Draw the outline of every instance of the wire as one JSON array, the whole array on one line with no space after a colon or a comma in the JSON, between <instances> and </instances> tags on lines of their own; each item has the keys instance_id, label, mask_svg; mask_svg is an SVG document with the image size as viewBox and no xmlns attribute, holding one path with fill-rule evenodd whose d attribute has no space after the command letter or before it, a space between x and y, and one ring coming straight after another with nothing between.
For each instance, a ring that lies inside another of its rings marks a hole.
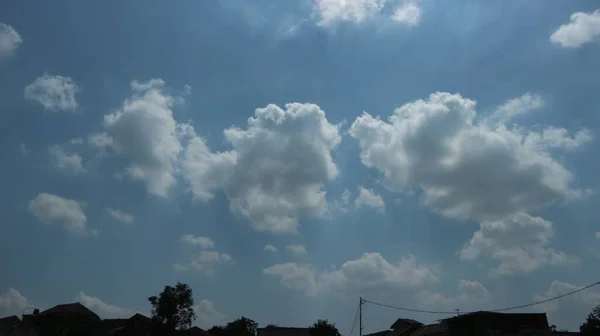
<instances>
[{"instance_id":1,"label":"wire","mask_svg":"<svg viewBox=\"0 0 600 336\"><path fill-rule=\"evenodd\" d=\"M539 301L537 301L527 304L492 310L486 310L489 312L499 312L517 309L528 307L544 303L562 298L590 288L595 286L600 285L600 281L589 285L570 292L547 299ZM364 302L383 307L405 311L434 314L456 314L456 311L451 312L447 311L435 311L407 308L394 306L363 299L363 303ZM466 312L462 314L473 313L471 312Z\"/></svg>"},{"instance_id":2,"label":"wire","mask_svg":"<svg viewBox=\"0 0 600 336\"><path fill-rule=\"evenodd\" d=\"M355 327L357 319L359 314L360 306L363 303L360 303L357 309L352 327L350 333L349 332L348 336L351 336Z\"/></svg>"}]
</instances>

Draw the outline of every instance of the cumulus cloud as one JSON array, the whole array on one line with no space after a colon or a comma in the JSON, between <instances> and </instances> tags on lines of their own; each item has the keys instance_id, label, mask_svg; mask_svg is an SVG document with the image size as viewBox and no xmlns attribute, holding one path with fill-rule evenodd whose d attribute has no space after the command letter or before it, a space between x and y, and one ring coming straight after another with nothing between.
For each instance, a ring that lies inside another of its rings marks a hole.
<instances>
[{"instance_id":1,"label":"cumulus cloud","mask_svg":"<svg viewBox=\"0 0 600 336\"><path fill-rule=\"evenodd\" d=\"M185 271L194 270L199 271L207 275L214 275L217 266L223 264L233 264L234 262L230 255L225 253L221 253L214 251L202 250L197 257L184 264L180 263L176 263L174 266L174 270L179 271Z\"/></svg>"},{"instance_id":2,"label":"cumulus cloud","mask_svg":"<svg viewBox=\"0 0 600 336\"><path fill-rule=\"evenodd\" d=\"M102 318L128 318L137 313L133 310L112 305L106 303L96 297L87 295L83 292L81 292L76 296L75 300L94 312Z\"/></svg>"},{"instance_id":3,"label":"cumulus cloud","mask_svg":"<svg viewBox=\"0 0 600 336\"><path fill-rule=\"evenodd\" d=\"M430 95L427 100L418 100L404 105L397 109L387 122L365 113L354 121L349 132L360 143L362 164L381 172L389 189L399 191L421 188L425 203L436 211L446 216L459 219L496 220L518 212L524 212L546 206L580 192L570 187L574 176L553 155L555 150L577 148L591 140L591 133L586 130L580 131L579 136L569 137L568 131L557 128L547 128L538 133L521 127L507 128L503 123L492 126L476 123L476 102L456 94L438 92ZM503 119L515 114L501 108Z\"/></svg>"},{"instance_id":4,"label":"cumulus cloud","mask_svg":"<svg viewBox=\"0 0 600 336\"><path fill-rule=\"evenodd\" d=\"M323 26L327 26L337 21L344 21L360 23L379 14L382 10L385 4L386 0L354 0L350 1L346 0L314 0L313 6L315 12L319 18L318 25Z\"/></svg>"},{"instance_id":5,"label":"cumulus cloud","mask_svg":"<svg viewBox=\"0 0 600 336\"><path fill-rule=\"evenodd\" d=\"M550 41L554 44L569 48L577 48L584 44L594 41L600 40L600 10L597 10L591 13L578 12L574 13L570 16L570 22L562 25L550 36Z\"/></svg>"},{"instance_id":6,"label":"cumulus cloud","mask_svg":"<svg viewBox=\"0 0 600 336\"><path fill-rule=\"evenodd\" d=\"M25 98L35 101L44 106L45 110L50 112L67 111L74 112L78 105L75 96L81 90L75 82L70 77L66 77L55 75L50 75L46 73L41 77L37 78L34 82L25 87Z\"/></svg>"},{"instance_id":7,"label":"cumulus cloud","mask_svg":"<svg viewBox=\"0 0 600 336\"><path fill-rule=\"evenodd\" d=\"M117 220L125 224L132 225L134 222L134 216L121 210L112 208L106 208L107 213L112 217Z\"/></svg>"},{"instance_id":8,"label":"cumulus cloud","mask_svg":"<svg viewBox=\"0 0 600 336\"><path fill-rule=\"evenodd\" d=\"M579 330L579 326L584 322L587 316L600 301L600 292L592 288L564 297L559 300L555 300L543 303L534 307L535 310L547 313L550 320L560 329ZM582 286L554 280L551 284L549 289L545 293L533 295L533 302L541 301L561 295L569 293L584 287Z\"/></svg>"},{"instance_id":9,"label":"cumulus cloud","mask_svg":"<svg viewBox=\"0 0 600 336\"><path fill-rule=\"evenodd\" d=\"M417 265L415 256L404 257L398 263L390 263L378 253L365 253L358 259L345 262L340 268L331 271L317 272L313 265L292 263L277 264L262 270L264 275L279 279L281 285L287 288L298 290L311 297L330 294L346 295L352 293L352 295L369 293L416 290L439 281L437 276L429 268Z\"/></svg>"},{"instance_id":10,"label":"cumulus cloud","mask_svg":"<svg viewBox=\"0 0 600 336\"><path fill-rule=\"evenodd\" d=\"M520 273L528 273L547 265L566 265L577 263L577 259L569 256L561 251L557 251L548 247L554 234L552 223L539 217L535 217L522 213L518 213L503 220L482 222L480 230L475 232L468 244L461 250L460 257L464 260L475 260L479 258L489 258L500 263L498 267L492 271L492 275L508 275Z\"/></svg>"},{"instance_id":11,"label":"cumulus cloud","mask_svg":"<svg viewBox=\"0 0 600 336\"><path fill-rule=\"evenodd\" d=\"M166 197L170 187L176 183L175 175L178 157L183 148L180 140L186 125L176 123L171 109L177 99L161 92L162 80L154 79L144 83L133 81L131 85L136 94L124 102L122 107L104 117L104 126L107 133L101 133L90 136L89 140L91 144L97 147L111 147L119 154L129 159L130 163L126 169L127 175L131 178L144 181L149 192L157 196Z\"/></svg>"},{"instance_id":12,"label":"cumulus cloud","mask_svg":"<svg viewBox=\"0 0 600 336\"><path fill-rule=\"evenodd\" d=\"M182 242L195 246L197 246L202 249L209 249L214 248L215 244L214 240L208 237L200 236L196 236L189 234L185 234L181 239Z\"/></svg>"},{"instance_id":13,"label":"cumulus cloud","mask_svg":"<svg viewBox=\"0 0 600 336\"><path fill-rule=\"evenodd\" d=\"M17 289L9 288L7 292L3 293L0 293L0 316L4 317L14 315L20 316L23 312L23 308L28 308L29 306L27 298L22 295Z\"/></svg>"},{"instance_id":14,"label":"cumulus cloud","mask_svg":"<svg viewBox=\"0 0 600 336\"><path fill-rule=\"evenodd\" d=\"M4 23L0 23L0 59L13 55L23 41L22 37L18 33L13 27Z\"/></svg>"},{"instance_id":15,"label":"cumulus cloud","mask_svg":"<svg viewBox=\"0 0 600 336\"><path fill-rule=\"evenodd\" d=\"M304 246L299 244L294 244L286 246L286 250L296 256L303 256L307 254L307 252Z\"/></svg>"},{"instance_id":16,"label":"cumulus cloud","mask_svg":"<svg viewBox=\"0 0 600 336\"><path fill-rule=\"evenodd\" d=\"M274 246L270 244L266 244L264 248L264 251L273 253L276 252L277 252L277 248Z\"/></svg>"},{"instance_id":17,"label":"cumulus cloud","mask_svg":"<svg viewBox=\"0 0 600 336\"><path fill-rule=\"evenodd\" d=\"M377 194L371 189L367 189L358 185L359 195L355 200L355 205L357 208L364 207L369 207L377 210L383 212L385 208L385 204L381 196Z\"/></svg>"},{"instance_id":18,"label":"cumulus cloud","mask_svg":"<svg viewBox=\"0 0 600 336\"><path fill-rule=\"evenodd\" d=\"M229 319L228 316L218 311L215 307L215 303L212 301L204 299L197 303L193 308L198 318L196 321L196 325L205 330L207 330L211 327L217 325L223 325L227 323Z\"/></svg>"},{"instance_id":19,"label":"cumulus cloud","mask_svg":"<svg viewBox=\"0 0 600 336\"><path fill-rule=\"evenodd\" d=\"M233 127L225 130L225 139L234 148L228 152L213 153L206 146L201 138L195 137L187 148L183 160L183 170L191 185L192 192L197 198L205 200L212 197L214 189L221 187L227 196L232 211L250 220L252 227L256 230L277 233L296 233L298 229L298 219L302 216L322 216L325 212L327 203L325 196L324 184L337 176L338 170L332 159L331 152L340 142L339 125L330 124L323 111L316 105L293 103L285 105L285 110L273 104L256 110L255 116L248 119L248 127L244 129Z\"/></svg>"},{"instance_id":20,"label":"cumulus cloud","mask_svg":"<svg viewBox=\"0 0 600 336\"><path fill-rule=\"evenodd\" d=\"M56 168L65 172L72 174L78 174L85 173L86 169L83 167L82 158L79 154L66 151L65 149L58 145L54 145L49 147L48 151L53 161Z\"/></svg>"},{"instance_id":21,"label":"cumulus cloud","mask_svg":"<svg viewBox=\"0 0 600 336\"><path fill-rule=\"evenodd\" d=\"M28 208L29 213L36 217L41 221L47 223L54 223L63 226L67 231L79 233L85 233L87 218L84 212L85 203L83 203L47 193L39 193L35 199L29 201Z\"/></svg>"},{"instance_id":22,"label":"cumulus cloud","mask_svg":"<svg viewBox=\"0 0 600 336\"><path fill-rule=\"evenodd\" d=\"M416 26L419 24L421 17L421 9L417 1L405 1L402 5L396 8L392 16L392 20L401 24L412 27Z\"/></svg>"},{"instance_id":23,"label":"cumulus cloud","mask_svg":"<svg viewBox=\"0 0 600 336\"><path fill-rule=\"evenodd\" d=\"M419 292L415 295L417 300L423 307L434 308L437 310L443 310L450 311L460 306L462 310L474 310L483 309L492 302L492 296L486 288L482 284L477 281L467 280L461 279L458 284L457 293L450 296L446 296L440 293L425 290Z\"/></svg>"}]
</instances>

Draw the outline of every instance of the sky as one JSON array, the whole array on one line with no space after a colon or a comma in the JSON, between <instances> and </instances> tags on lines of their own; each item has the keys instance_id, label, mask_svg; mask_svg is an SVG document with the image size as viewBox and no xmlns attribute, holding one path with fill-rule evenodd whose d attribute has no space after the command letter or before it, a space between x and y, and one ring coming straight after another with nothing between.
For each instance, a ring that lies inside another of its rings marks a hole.
<instances>
[{"instance_id":1,"label":"sky","mask_svg":"<svg viewBox=\"0 0 600 336\"><path fill-rule=\"evenodd\" d=\"M193 287L198 326L206 328L245 316L264 324L304 327L324 317L335 323L343 335L349 335L360 299L406 308L449 312L499 309L551 298L599 281L600 235L598 202L600 158L595 154L600 123L600 8L597 1L353 0L236 1L160 0L56 1L2 1L0 9L0 315L22 315L23 309L79 301L104 318L127 317L136 312L150 314L147 298L180 281ZM569 297L513 312L546 312L551 324L575 331L600 299L600 288L592 288ZM364 333L385 330L400 316L428 323L450 315L401 311L366 303L363 307Z\"/></svg>"}]
</instances>

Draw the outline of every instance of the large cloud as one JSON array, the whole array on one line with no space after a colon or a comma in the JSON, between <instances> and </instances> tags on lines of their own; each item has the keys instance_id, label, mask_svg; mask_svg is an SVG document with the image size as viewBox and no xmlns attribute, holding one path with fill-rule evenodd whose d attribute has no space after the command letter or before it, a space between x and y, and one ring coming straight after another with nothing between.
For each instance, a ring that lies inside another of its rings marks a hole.
<instances>
[{"instance_id":1,"label":"large cloud","mask_svg":"<svg viewBox=\"0 0 600 336\"><path fill-rule=\"evenodd\" d=\"M415 257L411 256L403 258L398 263L390 263L378 253L365 253L358 259L345 262L339 269L320 273L310 264L287 263L274 265L264 269L263 273L268 276L276 277L284 287L301 291L307 296L311 297L328 294L353 295L358 293L365 294L388 293L392 291L406 291L419 289L439 281L433 271L426 267L417 265Z\"/></svg>"},{"instance_id":2,"label":"large cloud","mask_svg":"<svg viewBox=\"0 0 600 336\"><path fill-rule=\"evenodd\" d=\"M19 316L23 313L23 309L29 307L27 298L22 295L17 289L9 288L7 292L3 293L0 293L0 316L4 317L7 316L15 315Z\"/></svg>"},{"instance_id":3,"label":"large cloud","mask_svg":"<svg viewBox=\"0 0 600 336\"><path fill-rule=\"evenodd\" d=\"M102 300L96 297L86 295L84 292L80 292L76 297L75 300L88 308L97 314L102 318L128 318L136 313L134 310L120 307L103 302Z\"/></svg>"},{"instance_id":4,"label":"large cloud","mask_svg":"<svg viewBox=\"0 0 600 336\"><path fill-rule=\"evenodd\" d=\"M551 301L535 306L534 310L547 313L551 324L555 324L558 329L578 330L580 326L594 307L600 303L600 293L597 289L591 288L562 298L558 300ZM549 289L545 293L539 294L533 296L533 301L541 301L569 293L582 288L582 286L554 280L551 284Z\"/></svg>"},{"instance_id":5,"label":"large cloud","mask_svg":"<svg viewBox=\"0 0 600 336\"><path fill-rule=\"evenodd\" d=\"M84 212L85 204L77 201L68 199L55 195L47 193L39 193L37 197L29 202L28 207L28 211L42 222L51 223L55 223L62 226L67 230L71 232L82 233L86 233L87 225L86 227L87 218Z\"/></svg>"},{"instance_id":6,"label":"large cloud","mask_svg":"<svg viewBox=\"0 0 600 336\"><path fill-rule=\"evenodd\" d=\"M90 142L95 145L105 147L110 146L119 154L130 159L130 163L126 170L129 177L144 181L149 192L155 195L165 197L168 193L169 188L177 182L175 176L177 167L178 155L183 149L180 139L185 133L187 128L185 124L179 124L175 121L171 108L179 100L162 92L163 80L154 79L144 83L133 81L131 85L136 93L124 102L122 107L104 117L104 123L106 134L101 133L90 136Z\"/></svg>"},{"instance_id":7,"label":"large cloud","mask_svg":"<svg viewBox=\"0 0 600 336\"><path fill-rule=\"evenodd\" d=\"M551 35L550 40L552 43L569 48L577 48L584 44L596 40L600 40L600 10L597 10L591 13L577 12L572 14L570 18L570 22L562 25Z\"/></svg>"},{"instance_id":8,"label":"large cloud","mask_svg":"<svg viewBox=\"0 0 600 336\"><path fill-rule=\"evenodd\" d=\"M50 75L46 73L41 77L38 78L33 82L25 87L25 98L32 100L44 106L45 110L50 112L67 111L74 112L77 108L78 105L75 96L82 89L69 77L65 77L57 75Z\"/></svg>"},{"instance_id":9,"label":"large cloud","mask_svg":"<svg viewBox=\"0 0 600 336\"><path fill-rule=\"evenodd\" d=\"M11 26L0 22L0 59L7 57L13 54L19 47L23 40L16 30Z\"/></svg>"},{"instance_id":10,"label":"large cloud","mask_svg":"<svg viewBox=\"0 0 600 336\"><path fill-rule=\"evenodd\" d=\"M332 159L331 152L340 142L339 126L331 124L326 118L325 113L317 105L294 103L286 105L284 110L273 104L256 110L254 117L249 118L247 128L243 129L232 127L225 130L225 138L233 148L230 152L212 153L200 138L196 137L190 143L184 156L183 168L195 196L200 199L211 199L213 190L220 187L224 189L229 200L232 211L250 220L254 229L279 233L297 233L299 217L303 215L312 216L320 216L324 214L326 207L324 184L337 176L338 170Z\"/></svg>"},{"instance_id":11,"label":"large cloud","mask_svg":"<svg viewBox=\"0 0 600 336\"><path fill-rule=\"evenodd\" d=\"M559 149L573 149L591 140L591 134L584 129L571 138L564 129L548 128L538 132L516 127L510 129L502 124L477 123L475 107L476 102L456 94L438 92L430 95L427 100L418 100L404 105L396 110L387 123L366 113L356 119L350 129L350 133L360 144L362 161L366 166L374 168L383 173L387 187L394 190L404 190L414 187L421 187L427 205L446 216L462 219L493 220L516 213L538 208L581 193L571 188L572 175L560 162L553 158L553 151ZM497 119L504 121L515 114L500 108Z\"/></svg>"},{"instance_id":12,"label":"large cloud","mask_svg":"<svg viewBox=\"0 0 600 336\"><path fill-rule=\"evenodd\" d=\"M528 273L547 265L566 265L576 263L577 259L569 256L561 251L557 251L548 247L554 234L552 223L539 217L533 217L523 213L518 213L503 220L482 222L480 230L475 232L468 245L463 248L460 254L462 260L475 260L479 258L490 258L499 262L499 266L492 271L492 275L508 275L518 273Z\"/></svg>"}]
</instances>

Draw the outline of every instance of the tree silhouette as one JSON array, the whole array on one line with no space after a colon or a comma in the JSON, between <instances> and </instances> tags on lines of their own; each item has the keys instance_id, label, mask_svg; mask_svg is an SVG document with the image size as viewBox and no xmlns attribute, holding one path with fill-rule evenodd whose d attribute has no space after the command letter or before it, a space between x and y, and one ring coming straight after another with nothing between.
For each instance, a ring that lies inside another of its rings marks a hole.
<instances>
[{"instance_id":1,"label":"tree silhouette","mask_svg":"<svg viewBox=\"0 0 600 336\"><path fill-rule=\"evenodd\" d=\"M186 284L178 282L175 287L169 286L165 286L164 290L158 296L153 296L148 298L152 306L152 317L154 320L164 324L172 329L182 329L190 327L196 319L196 315L193 309L194 302L192 289Z\"/></svg>"},{"instance_id":2,"label":"tree silhouette","mask_svg":"<svg viewBox=\"0 0 600 336\"><path fill-rule=\"evenodd\" d=\"M592 311L588 316L586 320L580 327L581 335L600 335L600 303Z\"/></svg>"},{"instance_id":3,"label":"tree silhouette","mask_svg":"<svg viewBox=\"0 0 600 336\"><path fill-rule=\"evenodd\" d=\"M231 322L230 322L225 326L224 331L226 336L256 336L256 332L258 325L254 320L247 318L242 316L242 317Z\"/></svg>"},{"instance_id":4,"label":"tree silhouette","mask_svg":"<svg viewBox=\"0 0 600 336\"><path fill-rule=\"evenodd\" d=\"M213 336L224 336L225 334L225 327L216 325L208 329L208 333Z\"/></svg>"},{"instance_id":5,"label":"tree silhouette","mask_svg":"<svg viewBox=\"0 0 600 336\"><path fill-rule=\"evenodd\" d=\"M265 326L265 329L274 329L278 328L278 326L274 324L269 324Z\"/></svg>"},{"instance_id":6,"label":"tree silhouette","mask_svg":"<svg viewBox=\"0 0 600 336\"><path fill-rule=\"evenodd\" d=\"M325 319L323 320L319 319L316 323L309 327L310 336L341 336L339 331L334 324Z\"/></svg>"}]
</instances>

